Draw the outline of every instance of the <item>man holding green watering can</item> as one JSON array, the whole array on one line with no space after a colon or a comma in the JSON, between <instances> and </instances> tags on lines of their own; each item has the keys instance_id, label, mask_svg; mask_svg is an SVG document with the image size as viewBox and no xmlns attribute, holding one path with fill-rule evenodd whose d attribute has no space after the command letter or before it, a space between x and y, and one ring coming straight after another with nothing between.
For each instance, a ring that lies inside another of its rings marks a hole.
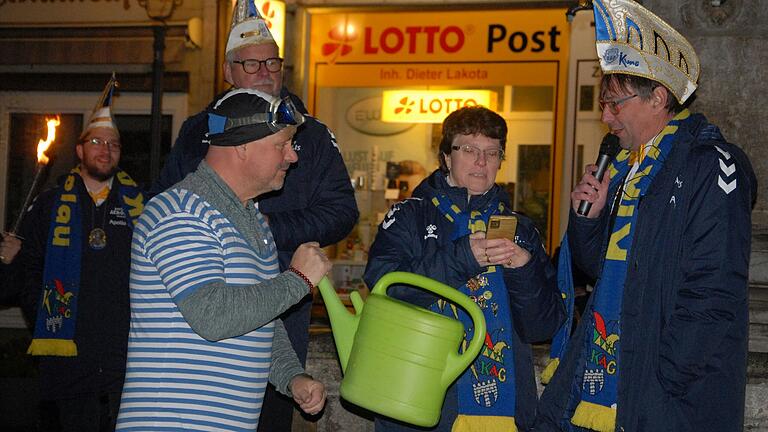
<instances>
[{"instance_id":1,"label":"man holding green watering can","mask_svg":"<svg viewBox=\"0 0 768 432\"><path fill-rule=\"evenodd\" d=\"M433 428L416 428L405 423L383 418L376 418L376 431L526 431L533 425L537 397L530 343L548 339L555 333L565 317L564 307L556 285L556 276L531 219L512 212L507 193L494 182L504 156L507 130L506 122L501 116L484 107L467 107L450 114L443 123L443 136L439 151L440 168L416 188L411 199L395 204L387 214L371 247L365 277L368 286L374 286L385 274L396 271L412 272L437 280L469 296L482 310L486 323L485 343L478 356L447 391L438 425ZM465 341L472 339L472 322L463 310L426 291L397 283L389 288L388 295L429 309L461 321L467 330ZM495 215L511 216L517 219L517 231L501 238L487 239L486 233L490 218Z\"/></svg>"}]
</instances>

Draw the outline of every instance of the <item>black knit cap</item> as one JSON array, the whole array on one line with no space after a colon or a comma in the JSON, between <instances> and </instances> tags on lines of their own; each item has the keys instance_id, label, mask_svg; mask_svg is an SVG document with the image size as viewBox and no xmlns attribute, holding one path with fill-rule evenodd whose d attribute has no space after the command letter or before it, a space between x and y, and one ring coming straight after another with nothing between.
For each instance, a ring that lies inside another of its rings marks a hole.
<instances>
[{"instance_id":1,"label":"black knit cap","mask_svg":"<svg viewBox=\"0 0 768 432\"><path fill-rule=\"evenodd\" d=\"M209 144L216 146L235 146L258 140L275 133L286 126L275 124L273 117L274 106L280 102L278 99L257 90L247 89L237 89L228 92L218 99L208 111L208 127L209 131L207 135Z\"/></svg>"}]
</instances>

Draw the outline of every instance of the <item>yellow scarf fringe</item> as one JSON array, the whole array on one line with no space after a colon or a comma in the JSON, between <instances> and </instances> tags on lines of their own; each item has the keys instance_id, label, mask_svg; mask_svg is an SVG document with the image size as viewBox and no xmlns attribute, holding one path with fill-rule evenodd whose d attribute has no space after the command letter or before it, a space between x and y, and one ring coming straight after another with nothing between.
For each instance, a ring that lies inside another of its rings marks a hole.
<instances>
[{"instance_id":1,"label":"yellow scarf fringe","mask_svg":"<svg viewBox=\"0 0 768 432\"><path fill-rule=\"evenodd\" d=\"M581 401L578 405L572 418L571 423L577 426L588 428L600 432L614 432L616 420L616 409L585 401Z\"/></svg>"},{"instance_id":2,"label":"yellow scarf fringe","mask_svg":"<svg viewBox=\"0 0 768 432\"><path fill-rule=\"evenodd\" d=\"M41 356L56 356L73 357L78 355L76 345L73 340L53 339L33 339L28 349L27 354Z\"/></svg>"},{"instance_id":3,"label":"yellow scarf fringe","mask_svg":"<svg viewBox=\"0 0 768 432\"><path fill-rule=\"evenodd\" d=\"M516 426L514 417L500 416L483 416L459 415L452 426L451 432L517 432L518 430Z\"/></svg>"},{"instance_id":4,"label":"yellow scarf fringe","mask_svg":"<svg viewBox=\"0 0 768 432\"><path fill-rule=\"evenodd\" d=\"M559 365L559 358L552 358L548 363L540 375L541 383L545 385L549 383Z\"/></svg>"}]
</instances>

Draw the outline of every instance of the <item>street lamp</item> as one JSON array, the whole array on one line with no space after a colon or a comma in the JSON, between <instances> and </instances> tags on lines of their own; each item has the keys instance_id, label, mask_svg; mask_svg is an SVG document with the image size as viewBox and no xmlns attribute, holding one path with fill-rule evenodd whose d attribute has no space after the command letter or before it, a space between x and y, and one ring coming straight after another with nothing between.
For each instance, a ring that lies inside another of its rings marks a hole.
<instances>
[{"instance_id":1,"label":"street lamp","mask_svg":"<svg viewBox=\"0 0 768 432\"><path fill-rule=\"evenodd\" d=\"M175 8L181 5L184 0L138 0L139 5L145 9L149 18L159 24L153 26L154 45L153 43L153 63L151 123L150 168L150 179L156 179L160 170L160 158L162 123L162 99L163 93L164 55L166 27L165 20L171 17Z\"/></svg>"},{"instance_id":2,"label":"street lamp","mask_svg":"<svg viewBox=\"0 0 768 432\"><path fill-rule=\"evenodd\" d=\"M183 0L138 0L138 4L145 9L147 14L150 19L158 21L164 21L169 18L170 18L175 8L176 7L182 5Z\"/></svg>"}]
</instances>

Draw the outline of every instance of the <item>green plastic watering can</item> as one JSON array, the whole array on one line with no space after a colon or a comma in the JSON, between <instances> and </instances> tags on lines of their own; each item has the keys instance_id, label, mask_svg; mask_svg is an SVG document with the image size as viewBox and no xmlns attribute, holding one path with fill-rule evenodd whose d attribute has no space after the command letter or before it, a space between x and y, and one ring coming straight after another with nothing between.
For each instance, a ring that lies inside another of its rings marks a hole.
<instances>
[{"instance_id":1,"label":"green plastic watering can","mask_svg":"<svg viewBox=\"0 0 768 432\"><path fill-rule=\"evenodd\" d=\"M486 335L486 323L480 308L468 297L457 290L427 277L407 272L393 272L385 275L377 282L364 303L358 292L351 292L350 297L355 311L354 315L344 306L327 278L322 279L318 285L327 309L344 377L340 386L340 394L346 400L376 413L419 426L430 427L438 423L447 388L470 364L478 355ZM461 322L414 305L387 296L386 290L392 284L405 284L426 290L446 299L467 311L473 322L473 337L465 351L459 355L459 347L464 337L465 331Z\"/></svg>"}]
</instances>

